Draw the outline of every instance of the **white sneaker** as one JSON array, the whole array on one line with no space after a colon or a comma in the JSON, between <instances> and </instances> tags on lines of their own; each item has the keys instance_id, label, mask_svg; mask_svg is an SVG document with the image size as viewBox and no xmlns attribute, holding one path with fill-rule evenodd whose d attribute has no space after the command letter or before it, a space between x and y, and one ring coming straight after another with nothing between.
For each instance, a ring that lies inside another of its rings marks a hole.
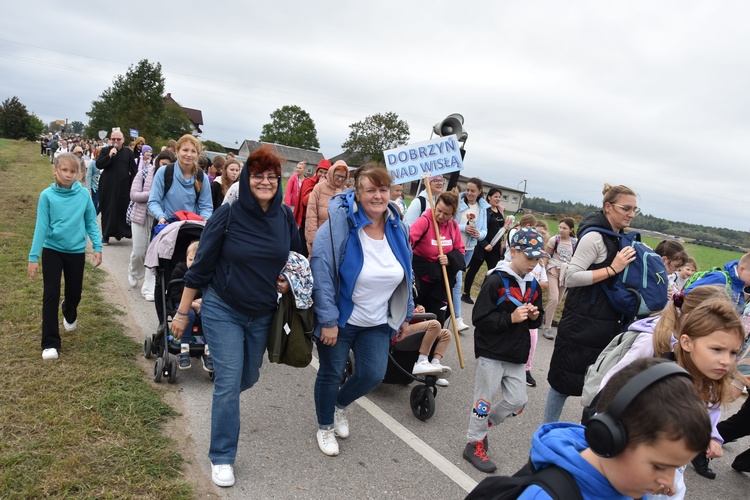
<instances>
[{"instance_id":1,"label":"white sneaker","mask_svg":"<svg viewBox=\"0 0 750 500\"><path fill-rule=\"evenodd\" d=\"M48 348L43 350L42 357L43 360L56 359L59 357L58 352L56 348Z\"/></svg>"},{"instance_id":2,"label":"white sneaker","mask_svg":"<svg viewBox=\"0 0 750 500\"><path fill-rule=\"evenodd\" d=\"M447 379L443 378L440 378L436 380L436 385L442 387L447 387L449 386L449 382Z\"/></svg>"},{"instance_id":3,"label":"white sneaker","mask_svg":"<svg viewBox=\"0 0 750 500\"><path fill-rule=\"evenodd\" d=\"M441 364L439 360L435 359L431 362L431 365L441 370L441 373L437 375L442 375L443 378L447 378L451 375L452 371L450 367Z\"/></svg>"},{"instance_id":4,"label":"white sneaker","mask_svg":"<svg viewBox=\"0 0 750 500\"><path fill-rule=\"evenodd\" d=\"M77 327L77 319L72 323L68 323L63 315L63 323L64 329L68 332L74 331Z\"/></svg>"},{"instance_id":5,"label":"white sneaker","mask_svg":"<svg viewBox=\"0 0 750 500\"><path fill-rule=\"evenodd\" d=\"M551 328L546 328L543 330L543 334L542 334L545 339L554 340L555 338L555 334L552 330Z\"/></svg>"},{"instance_id":6,"label":"white sneaker","mask_svg":"<svg viewBox=\"0 0 750 500\"><path fill-rule=\"evenodd\" d=\"M212 474L212 480L217 486L224 487L232 487L235 483L235 479L233 469L233 465L229 464L221 464L217 465L211 464Z\"/></svg>"},{"instance_id":7,"label":"white sneaker","mask_svg":"<svg viewBox=\"0 0 750 500\"><path fill-rule=\"evenodd\" d=\"M459 333L465 331L469 329L469 326L465 324L462 318L458 317L457 319L456 317L456 323Z\"/></svg>"},{"instance_id":8,"label":"white sneaker","mask_svg":"<svg viewBox=\"0 0 750 500\"><path fill-rule=\"evenodd\" d=\"M431 363L426 359L422 361L415 363L412 373L414 375L441 375L443 372L442 366L438 366Z\"/></svg>"},{"instance_id":9,"label":"white sneaker","mask_svg":"<svg viewBox=\"0 0 750 500\"><path fill-rule=\"evenodd\" d=\"M142 296L146 301L150 302L154 302L155 299L153 294L142 294Z\"/></svg>"},{"instance_id":10,"label":"white sneaker","mask_svg":"<svg viewBox=\"0 0 750 500\"><path fill-rule=\"evenodd\" d=\"M350 433L348 420L344 409L335 408L334 415L334 432L337 437L344 439L348 438Z\"/></svg>"},{"instance_id":11,"label":"white sneaker","mask_svg":"<svg viewBox=\"0 0 750 500\"><path fill-rule=\"evenodd\" d=\"M128 282L131 288L135 288L138 284L138 280L134 277L129 274L128 275Z\"/></svg>"},{"instance_id":12,"label":"white sneaker","mask_svg":"<svg viewBox=\"0 0 750 500\"><path fill-rule=\"evenodd\" d=\"M339 453L339 447L336 438L334 429L319 429L316 436L319 448L325 455L332 456L337 456Z\"/></svg>"}]
</instances>

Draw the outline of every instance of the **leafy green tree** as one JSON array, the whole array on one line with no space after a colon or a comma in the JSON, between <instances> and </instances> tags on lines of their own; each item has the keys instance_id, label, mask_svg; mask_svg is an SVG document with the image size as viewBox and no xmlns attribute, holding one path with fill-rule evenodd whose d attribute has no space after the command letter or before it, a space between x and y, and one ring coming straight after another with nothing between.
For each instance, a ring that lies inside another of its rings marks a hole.
<instances>
[{"instance_id":1,"label":"leafy green tree","mask_svg":"<svg viewBox=\"0 0 750 500\"><path fill-rule=\"evenodd\" d=\"M183 135L191 133L191 122L187 114L181 106L174 102L168 102L164 107L160 122L161 133L161 137L178 140Z\"/></svg>"},{"instance_id":2,"label":"leafy green tree","mask_svg":"<svg viewBox=\"0 0 750 500\"><path fill-rule=\"evenodd\" d=\"M79 134L83 133L85 126L82 122L78 121L72 121L70 125L70 130L75 134Z\"/></svg>"},{"instance_id":3,"label":"leafy green tree","mask_svg":"<svg viewBox=\"0 0 750 500\"><path fill-rule=\"evenodd\" d=\"M383 151L388 149L407 144L410 136L409 126L406 121L400 119L396 113L388 112L384 114L377 114L366 117L363 121L357 122L350 125L350 133L348 138L341 146L349 155L349 161L352 166L359 165L368 160L384 164Z\"/></svg>"},{"instance_id":4,"label":"leafy green tree","mask_svg":"<svg viewBox=\"0 0 750 500\"><path fill-rule=\"evenodd\" d=\"M259 139L263 142L267 142L310 150L317 151L320 147L314 122L308 113L297 105L286 105L270 114L272 122L264 125Z\"/></svg>"},{"instance_id":5,"label":"leafy green tree","mask_svg":"<svg viewBox=\"0 0 750 500\"><path fill-rule=\"evenodd\" d=\"M209 140L205 140L201 142L207 149L209 151L213 151L221 153L225 153L226 152L225 148L218 143L214 141Z\"/></svg>"},{"instance_id":6,"label":"leafy green tree","mask_svg":"<svg viewBox=\"0 0 750 500\"><path fill-rule=\"evenodd\" d=\"M162 135L161 121L165 105L163 100L164 88L164 80L160 63L151 64L148 60L143 59L136 66L131 65L125 75L118 75L114 80L112 86L105 90L98 98L92 102L91 109L87 114L90 119L85 134L89 136L96 136L99 129L109 131L114 127L119 127L127 134L127 130L131 128L138 130L140 135L148 139Z\"/></svg>"},{"instance_id":7,"label":"leafy green tree","mask_svg":"<svg viewBox=\"0 0 750 500\"><path fill-rule=\"evenodd\" d=\"M37 140L44 132L45 126L41 119L33 113L29 115L26 134L26 139L32 141Z\"/></svg>"},{"instance_id":8,"label":"leafy green tree","mask_svg":"<svg viewBox=\"0 0 750 500\"><path fill-rule=\"evenodd\" d=\"M25 105L21 103L17 96L5 100L0 107L0 136L11 139L18 139L26 137L29 123L29 114Z\"/></svg>"}]
</instances>

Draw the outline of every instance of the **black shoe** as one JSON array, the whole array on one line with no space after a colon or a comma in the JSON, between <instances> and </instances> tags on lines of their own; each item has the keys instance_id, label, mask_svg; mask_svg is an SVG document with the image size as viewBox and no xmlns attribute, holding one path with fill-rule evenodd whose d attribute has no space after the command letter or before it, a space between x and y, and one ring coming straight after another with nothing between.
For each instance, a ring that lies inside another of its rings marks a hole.
<instances>
[{"instance_id":1,"label":"black shoe","mask_svg":"<svg viewBox=\"0 0 750 500\"><path fill-rule=\"evenodd\" d=\"M530 371L526 371L526 385L530 387L536 387L537 384L535 380L531 374Z\"/></svg>"},{"instance_id":2,"label":"black shoe","mask_svg":"<svg viewBox=\"0 0 750 500\"><path fill-rule=\"evenodd\" d=\"M750 448L744 452L737 456L731 465L732 468L740 472L750 472Z\"/></svg>"},{"instance_id":3,"label":"black shoe","mask_svg":"<svg viewBox=\"0 0 750 500\"><path fill-rule=\"evenodd\" d=\"M707 478L712 480L716 478L716 474L709 466L709 460L704 453L699 453L691 462L694 467L696 472L700 475Z\"/></svg>"},{"instance_id":4,"label":"black shoe","mask_svg":"<svg viewBox=\"0 0 750 500\"><path fill-rule=\"evenodd\" d=\"M109 240L109 238L102 238L102 245L104 246L108 246L110 245Z\"/></svg>"},{"instance_id":5,"label":"black shoe","mask_svg":"<svg viewBox=\"0 0 750 500\"><path fill-rule=\"evenodd\" d=\"M461 301L468 304L474 304L474 302L470 295L471 294L463 294L461 297Z\"/></svg>"},{"instance_id":6,"label":"black shoe","mask_svg":"<svg viewBox=\"0 0 750 500\"><path fill-rule=\"evenodd\" d=\"M553 319L552 323L551 321L551 326L554 327L558 327L558 323L557 321Z\"/></svg>"},{"instance_id":7,"label":"black shoe","mask_svg":"<svg viewBox=\"0 0 750 500\"><path fill-rule=\"evenodd\" d=\"M468 442L463 453L463 457L479 470L486 473L491 473L496 471L497 467L488 457L486 451L484 441Z\"/></svg>"},{"instance_id":8,"label":"black shoe","mask_svg":"<svg viewBox=\"0 0 750 500\"><path fill-rule=\"evenodd\" d=\"M189 352L181 352L179 355L179 369L183 370L192 368L191 367L191 363L190 354Z\"/></svg>"},{"instance_id":9,"label":"black shoe","mask_svg":"<svg viewBox=\"0 0 750 500\"><path fill-rule=\"evenodd\" d=\"M203 354L205 355L202 355L202 359L203 369L208 372L213 372L214 370L214 366L213 361L211 356L207 354Z\"/></svg>"}]
</instances>

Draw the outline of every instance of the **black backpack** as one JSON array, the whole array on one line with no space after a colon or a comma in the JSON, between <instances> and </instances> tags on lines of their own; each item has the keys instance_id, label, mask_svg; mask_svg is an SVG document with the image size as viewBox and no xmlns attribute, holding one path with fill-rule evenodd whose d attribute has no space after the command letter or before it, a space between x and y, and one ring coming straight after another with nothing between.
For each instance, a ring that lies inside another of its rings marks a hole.
<instances>
[{"instance_id":1,"label":"black backpack","mask_svg":"<svg viewBox=\"0 0 750 500\"><path fill-rule=\"evenodd\" d=\"M538 471L534 467L530 460L526 465L512 476L501 476L489 477L480 482L467 496L465 500L495 500L516 499L524 492L527 487L533 484L540 487L555 500L584 500L579 487L572 475L564 469L554 464Z\"/></svg>"},{"instance_id":2,"label":"black backpack","mask_svg":"<svg viewBox=\"0 0 750 500\"><path fill-rule=\"evenodd\" d=\"M165 167L164 187L163 194L164 198L172 186L174 179L174 173L175 163L171 163L166 166ZM202 169L198 167L196 177L196 181L201 183L202 187L204 180L204 173ZM196 207L198 204L198 200L200 195L201 189L197 185L197 183L194 183L194 187L196 198Z\"/></svg>"}]
</instances>

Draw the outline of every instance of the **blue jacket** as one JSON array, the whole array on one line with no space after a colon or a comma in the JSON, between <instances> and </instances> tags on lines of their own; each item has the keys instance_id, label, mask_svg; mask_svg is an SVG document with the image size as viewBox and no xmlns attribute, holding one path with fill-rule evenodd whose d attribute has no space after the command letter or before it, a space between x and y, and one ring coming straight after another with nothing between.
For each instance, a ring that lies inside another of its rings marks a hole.
<instances>
[{"instance_id":1,"label":"blue jacket","mask_svg":"<svg viewBox=\"0 0 750 500\"><path fill-rule=\"evenodd\" d=\"M328 210L329 218L318 230L315 237L310 262L313 274L313 307L317 317L315 335L319 336L322 327L345 326L353 310L352 291L363 265L363 254L358 232L371 222L358 207L353 189L349 189L331 198ZM394 334L401 326L403 322L411 319L414 307L411 286L411 252L406 227L400 219L398 209L390 203L385 228L385 235L394 254L404 270L404 278L389 299L388 323Z\"/></svg>"},{"instance_id":2,"label":"blue jacket","mask_svg":"<svg viewBox=\"0 0 750 500\"><path fill-rule=\"evenodd\" d=\"M216 294L239 313L255 318L269 314L277 308L277 278L286 265L290 251L300 252L302 248L297 227L289 208L283 205L283 194L280 185L267 211L263 210L250 190L248 168L244 167L239 178L239 200L233 204L222 205L209 219L202 233L195 261L185 276L185 287L201 289L210 284Z\"/></svg>"},{"instance_id":3,"label":"blue jacket","mask_svg":"<svg viewBox=\"0 0 750 500\"><path fill-rule=\"evenodd\" d=\"M479 232L479 238L469 237L465 246L467 248L472 248L476 247L478 241L484 240L487 234L487 210L491 205L482 198L480 197L476 200L479 205L479 213L475 222L475 225ZM458 212L455 217L457 221L461 221L461 214L465 211L469 209L468 205L465 200L465 193L459 193L459 207ZM466 224L459 224L459 227L462 233L466 233Z\"/></svg>"},{"instance_id":4,"label":"blue jacket","mask_svg":"<svg viewBox=\"0 0 750 500\"><path fill-rule=\"evenodd\" d=\"M631 498L620 494L598 470L579 454L588 447L584 435L585 427L577 424L559 422L542 425L533 436L530 454L530 458L535 468L539 470L554 464L566 470L573 475L585 500L604 499L610 500L627 499ZM540 486L531 485L517 498L525 500L552 499Z\"/></svg>"},{"instance_id":5,"label":"blue jacket","mask_svg":"<svg viewBox=\"0 0 750 500\"><path fill-rule=\"evenodd\" d=\"M737 267L739 264L739 260L727 262L724 266L724 270L731 279L731 296L730 298L739 314L743 314L744 305L745 301L744 296L744 288L748 286L737 276ZM698 286L709 285L715 285L726 286L726 276L724 272L714 271L706 274L695 281L685 291L686 294L692 289Z\"/></svg>"},{"instance_id":6,"label":"blue jacket","mask_svg":"<svg viewBox=\"0 0 750 500\"><path fill-rule=\"evenodd\" d=\"M80 181L74 181L70 188L63 188L53 183L41 193L38 201L36 223L28 262L38 262L42 247L65 253L76 254L85 252L87 234L95 252L102 252L101 236L96 219L96 212L89 191L81 185Z\"/></svg>"}]
</instances>

